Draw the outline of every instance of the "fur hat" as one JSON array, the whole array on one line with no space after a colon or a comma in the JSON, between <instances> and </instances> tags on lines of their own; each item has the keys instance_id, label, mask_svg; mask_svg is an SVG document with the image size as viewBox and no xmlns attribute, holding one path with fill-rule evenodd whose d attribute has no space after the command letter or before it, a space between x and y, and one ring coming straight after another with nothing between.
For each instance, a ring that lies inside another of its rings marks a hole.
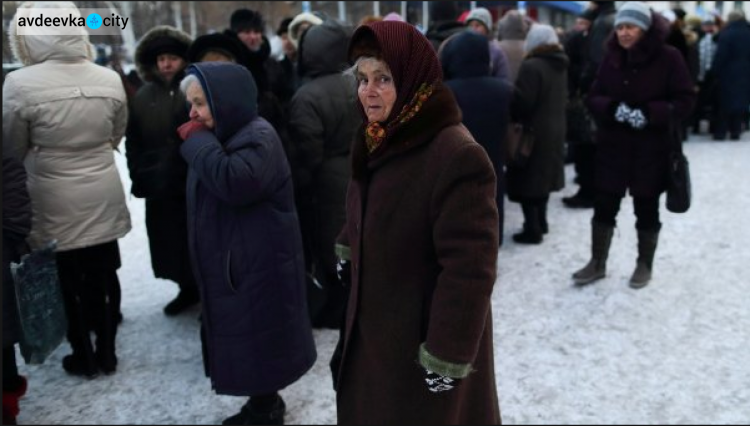
<instances>
[{"instance_id":1,"label":"fur hat","mask_svg":"<svg viewBox=\"0 0 750 426\"><path fill-rule=\"evenodd\" d=\"M239 41L235 38L222 33L214 33L201 36L194 40L187 54L188 61L192 63L200 62L202 57L209 52L213 51L218 52L233 59L236 63L244 64L245 59L243 55L243 47Z\"/></svg>"},{"instance_id":2,"label":"fur hat","mask_svg":"<svg viewBox=\"0 0 750 426\"><path fill-rule=\"evenodd\" d=\"M265 23L261 14L258 12L248 9L238 9L233 12L230 18L230 29L236 33L246 30L256 30L262 33L265 27Z\"/></svg>"},{"instance_id":3,"label":"fur hat","mask_svg":"<svg viewBox=\"0 0 750 426\"><path fill-rule=\"evenodd\" d=\"M289 25L288 29L289 33L288 33L290 41L297 47L300 39L301 35L298 30L300 26L304 23L308 23L312 25L319 25L323 23L323 19L316 15L312 13L304 12L296 15Z\"/></svg>"},{"instance_id":4,"label":"fur hat","mask_svg":"<svg viewBox=\"0 0 750 426\"><path fill-rule=\"evenodd\" d=\"M492 16L488 9L481 7L477 7L469 12L465 20L465 24L469 24L469 22L473 20L481 22L487 29L489 31L491 31L493 27Z\"/></svg>"}]
</instances>

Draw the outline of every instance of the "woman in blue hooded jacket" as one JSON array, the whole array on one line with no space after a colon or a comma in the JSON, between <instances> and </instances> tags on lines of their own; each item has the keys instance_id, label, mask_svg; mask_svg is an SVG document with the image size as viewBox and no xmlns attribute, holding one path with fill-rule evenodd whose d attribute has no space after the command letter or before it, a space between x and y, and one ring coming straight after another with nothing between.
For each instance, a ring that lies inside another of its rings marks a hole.
<instances>
[{"instance_id":1,"label":"woman in blue hooded jacket","mask_svg":"<svg viewBox=\"0 0 750 426\"><path fill-rule=\"evenodd\" d=\"M191 106L190 121L178 129L184 141L180 151L189 165L187 192L189 245L202 302L202 334L206 372L216 393L251 397L239 413L226 419L223 424L283 424L285 404L277 392L297 380L315 363L316 352L306 304L303 251L289 165L279 138L272 126L257 114L257 89L252 76L244 67L230 63L209 62L190 65L180 86Z\"/></svg>"}]
</instances>

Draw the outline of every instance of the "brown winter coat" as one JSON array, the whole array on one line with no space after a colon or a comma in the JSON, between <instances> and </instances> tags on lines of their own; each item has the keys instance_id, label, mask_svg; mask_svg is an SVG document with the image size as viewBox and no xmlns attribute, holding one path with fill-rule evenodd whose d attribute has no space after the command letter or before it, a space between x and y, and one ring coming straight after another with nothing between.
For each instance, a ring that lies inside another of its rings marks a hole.
<instances>
[{"instance_id":1,"label":"brown winter coat","mask_svg":"<svg viewBox=\"0 0 750 426\"><path fill-rule=\"evenodd\" d=\"M374 159L367 158L362 128L353 147L353 176L347 194L347 221L339 241L351 249L352 283L344 333L343 356L338 374L338 422L342 424L500 424L500 417L494 371L491 295L495 281L498 246L498 214L495 202L495 173L486 153L461 123L461 114L449 89L439 82L434 94L426 101L421 111L390 140L388 151ZM420 361L420 348L423 344L427 352L448 365L470 366L469 374L451 391L431 394L425 383L424 360Z\"/></svg>"},{"instance_id":2,"label":"brown winter coat","mask_svg":"<svg viewBox=\"0 0 750 426\"><path fill-rule=\"evenodd\" d=\"M566 129L565 107L567 100L567 69L569 61L560 45L543 45L530 52L522 64L516 84L517 89L511 106L513 115L521 117L523 122L532 125L535 140L533 150L527 164L522 168L509 167L507 173L507 192L510 200L519 202L529 198L543 198L564 187L564 148Z\"/></svg>"}]
</instances>

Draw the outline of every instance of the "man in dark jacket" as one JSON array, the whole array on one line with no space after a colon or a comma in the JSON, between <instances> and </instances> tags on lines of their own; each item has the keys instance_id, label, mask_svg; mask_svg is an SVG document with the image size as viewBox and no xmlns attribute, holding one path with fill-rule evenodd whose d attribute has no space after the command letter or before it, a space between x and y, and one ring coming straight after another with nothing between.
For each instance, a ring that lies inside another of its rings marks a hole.
<instances>
[{"instance_id":1,"label":"man in dark jacket","mask_svg":"<svg viewBox=\"0 0 750 426\"><path fill-rule=\"evenodd\" d=\"M14 285L10 270L10 261L18 262L27 236L31 228L31 202L26 185L27 176L23 164L15 158L3 156L3 163L2 202L3 218L3 284L3 367L2 371L3 399L3 424L16 424L16 417L19 413L19 399L25 394L27 386L26 378L18 374L14 345L19 341L19 324Z\"/></svg>"},{"instance_id":2,"label":"man in dark jacket","mask_svg":"<svg viewBox=\"0 0 750 426\"><path fill-rule=\"evenodd\" d=\"M714 140L724 140L728 129L731 140L739 140L742 130L742 123L750 104L750 25L741 11L735 9L728 17L729 25L719 33L716 55L712 66L716 77L719 81L719 115L714 134Z\"/></svg>"},{"instance_id":3,"label":"man in dark jacket","mask_svg":"<svg viewBox=\"0 0 750 426\"><path fill-rule=\"evenodd\" d=\"M199 297L187 250L187 228L185 192L187 165L179 154L180 141L176 128L189 117L185 101L178 88L180 79L183 75L191 39L187 34L173 27L161 26L153 29L144 35L136 50L136 64L145 84L137 93L130 104L130 119L127 132L126 151L132 184L131 191L134 196L146 199L146 223L150 247L152 267L155 276L177 282L180 288L178 296L164 307L165 315L176 315L199 302Z\"/></svg>"},{"instance_id":4,"label":"man in dark jacket","mask_svg":"<svg viewBox=\"0 0 750 426\"><path fill-rule=\"evenodd\" d=\"M298 53L300 73L303 83L291 101L289 111L289 159L293 174L297 204L306 248L306 261L309 283L316 279L323 289L308 285L309 310L314 327L339 328L346 300L344 288L339 284L336 274L335 240L345 221L345 196L350 173L349 153L354 134L361 121L355 107L357 96L354 82L340 73L348 67L346 51L352 31L331 19L307 30L300 40Z\"/></svg>"}]
</instances>

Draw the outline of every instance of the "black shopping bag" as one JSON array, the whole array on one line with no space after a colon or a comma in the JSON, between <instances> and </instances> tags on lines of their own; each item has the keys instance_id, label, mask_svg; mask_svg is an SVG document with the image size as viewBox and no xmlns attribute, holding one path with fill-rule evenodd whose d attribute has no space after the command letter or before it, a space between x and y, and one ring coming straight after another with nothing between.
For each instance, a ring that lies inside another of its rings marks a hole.
<instances>
[{"instance_id":1,"label":"black shopping bag","mask_svg":"<svg viewBox=\"0 0 750 426\"><path fill-rule=\"evenodd\" d=\"M67 324L63 299L58 274L55 256L56 241L52 241L46 248L33 251L21 258L20 264L11 263L11 271L15 286L20 325L20 350L26 364L41 364L61 344L65 337L67 329Z\"/></svg>"}]
</instances>

